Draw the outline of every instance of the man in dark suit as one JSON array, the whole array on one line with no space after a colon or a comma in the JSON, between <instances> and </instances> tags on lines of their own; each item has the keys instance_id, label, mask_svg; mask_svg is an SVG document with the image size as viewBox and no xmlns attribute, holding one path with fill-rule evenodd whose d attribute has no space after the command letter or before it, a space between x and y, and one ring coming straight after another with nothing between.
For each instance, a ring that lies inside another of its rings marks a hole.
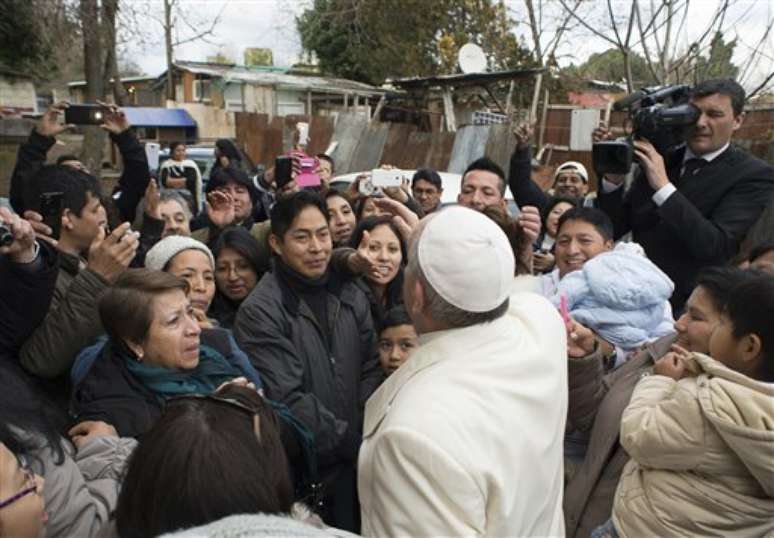
<instances>
[{"instance_id":1,"label":"man in dark suit","mask_svg":"<svg viewBox=\"0 0 774 538\"><path fill-rule=\"evenodd\" d=\"M622 188L623 176L606 175L602 180L598 195L599 205L613 220L616 239L631 231L634 240L642 245L650 258L674 280L676 288L671 300L676 313L681 310L693 286L693 282L701 267L725 264L737 253L740 243L774 195L774 167L730 144L733 133L741 127L744 117L743 109L745 98L744 89L732 79L715 79L700 83L691 92L691 103L701 111L700 117L687 134L686 143L663 158L647 140L641 139L634 142L639 169L629 190ZM595 141L609 137L609 133L602 128L595 131Z\"/></svg>"}]
</instances>

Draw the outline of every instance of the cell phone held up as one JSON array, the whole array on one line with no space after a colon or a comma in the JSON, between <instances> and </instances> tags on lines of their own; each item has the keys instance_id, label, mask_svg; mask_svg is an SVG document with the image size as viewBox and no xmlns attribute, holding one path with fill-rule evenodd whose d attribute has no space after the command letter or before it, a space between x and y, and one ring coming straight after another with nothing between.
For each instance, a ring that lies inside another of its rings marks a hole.
<instances>
[{"instance_id":1,"label":"cell phone held up","mask_svg":"<svg viewBox=\"0 0 774 538\"><path fill-rule=\"evenodd\" d=\"M80 104L78 105L70 105L65 109L64 116L64 120L66 124L85 125L101 125L104 121L104 113L105 109L101 105L93 104Z\"/></svg>"},{"instance_id":2,"label":"cell phone held up","mask_svg":"<svg viewBox=\"0 0 774 538\"><path fill-rule=\"evenodd\" d=\"M52 230L51 237L57 240L60 238L61 226L61 220L63 205L63 192L45 192L40 195L39 205L40 207L40 213L43 219L43 223Z\"/></svg>"},{"instance_id":3,"label":"cell phone held up","mask_svg":"<svg viewBox=\"0 0 774 538\"><path fill-rule=\"evenodd\" d=\"M292 179L293 159L288 156L280 156L275 159L275 165L274 176L276 187L278 190L286 186Z\"/></svg>"}]
</instances>

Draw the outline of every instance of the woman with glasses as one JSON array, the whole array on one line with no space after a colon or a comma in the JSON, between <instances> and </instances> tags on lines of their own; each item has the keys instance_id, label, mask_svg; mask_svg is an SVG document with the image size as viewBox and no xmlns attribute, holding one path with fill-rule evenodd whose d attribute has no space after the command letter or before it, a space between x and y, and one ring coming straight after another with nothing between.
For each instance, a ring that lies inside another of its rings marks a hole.
<instances>
[{"instance_id":1,"label":"woman with glasses","mask_svg":"<svg viewBox=\"0 0 774 538\"><path fill-rule=\"evenodd\" d=\"M42 495L44 484L43 478L31 471L22 458L19 458L0 442L0 537L27 538L37 538L43 536L43 528L47 518Z\"/></svg>"},{"instance_id":2,"label":"woman with glasses","mask_svg":"<svg viewBox=\"0 0 774 538\"><path fill-rule=\"evenodd\" d=\"M134 439L119 438L115 430L107 424L93 421L79 424L72 428L68 434L73 440L66 439L59 433L67 431L59 412L40 398L21 373L9 363L0 361L0 443L18 459L20 466L45 479L45 491L39 486L36 491L45 505L47 516L44 522L45 536L50 537L91 537L100 533L115 507L125 463L137 443ZM23 535L16 525L18 518L11 505L30 506L20 497L32 495L30 484L23 489L18 479L9 480L0 468L0 537ZM14 523L13 532L8 530L9 520ZM13 461L5 459L5 463L15 468ZM7 491L11 484L16 491ZM0 467L7 469L1 462Z\"/></svg>"},{"instance_id":3,"label":"woman with glasses","mask_svg":"<svg viewBox=\"0 0 774 538\"><path fill-rule=\"evenodd\" d=\"M189 531L196 536L228 535L316 536L344 535L333 529L317 528L301 520L302 514L293 504L293 494L287 460L283 451L278 423L270 407L255 391L233 385L227 385L214 393L188 395L168 399L165 411L154 427L144 436L130 462L116 511L116 527L120 538L153 536L206 524L206 528Z\"/></svg>"},{"instance_id":4,"label":"woman with glasses","mask_svg":"<svg viewBox=\"0 0 774 538\"><path fill-rule=\"evenodd\" d=\"M209 315L217 320L221 327L229 328L233 327L235 317L241 303L251 292L263 275L262 267L266 266L262 258L260 246L252 235L242 227L232 227L223 231L216 242L213 251L215 262L215 268L214 275L216 287L215 295L209 310Z\"/></svg>"}]
</instances>

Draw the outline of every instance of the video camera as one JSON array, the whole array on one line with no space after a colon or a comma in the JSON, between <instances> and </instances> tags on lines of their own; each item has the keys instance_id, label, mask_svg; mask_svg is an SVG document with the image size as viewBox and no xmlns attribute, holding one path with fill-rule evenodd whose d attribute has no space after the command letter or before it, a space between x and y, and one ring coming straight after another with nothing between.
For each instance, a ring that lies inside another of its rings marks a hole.
<instances>
[{"instance_id":1,"label":"video camera","mask_svg":"<svg viewBox=\"0 0 774 538\"><path fill-rule=\"evenodd\" d=\"M631 135L617 140L593 143L593 165L597 174L625 174L630 171L634 158L633 140L638 139L647 139L662 156L669 150L684 142L687 129L696 123L701 112L693 105L688 102L690 97L690 87L686 85L675 85L655 90L642 89L615 102L612 110L628 110L632 128Z\"/></svg>"}]
</instances>

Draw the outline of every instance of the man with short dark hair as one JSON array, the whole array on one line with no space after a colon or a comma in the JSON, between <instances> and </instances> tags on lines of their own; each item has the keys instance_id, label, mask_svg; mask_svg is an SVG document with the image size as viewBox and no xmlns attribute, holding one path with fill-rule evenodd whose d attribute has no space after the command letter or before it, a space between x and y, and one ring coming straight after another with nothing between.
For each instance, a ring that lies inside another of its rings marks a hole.
<instances>
[{"instance_id":1,"label":"man with short dark hair","mask_svg":"<svg viewBox=\"0 0 774 538\"><path fill-rule=\"evenodd\" d=\"M635 154L640 167L629 190L622 189L623 177L608 175L603 179L599 194L599 206L613 219L616 239L631 231L634 240L643 246L648 256L675 282L676 288L671 302L679 313L693 286L693 281L701 268L724 264L738 252L740 243L774 195L774 167L731 145L732 134L741 127L744 119L744 90L732 79L715 79L699 83L691 92L690 102L700 111L700 117L688 133L685 145L662 157L648 140L635 140ZM610 134L599 128L595 133L595 140L607 138Z\"/></svg>"},{"instance_id":2,"label":"man with short dark hair","mask_svg":"<svg viewBox=\"0 0 774 538\"><path fill-rule=\"evenodd\" d=\"M95 300L129 265L136 253L139 244L137 236L130 231L128 222L120 225L106 237L105 228L107 222L105 210L101 203L98 179L82 171L66 165L49 165L41 168L32 180L33 199L38 201L40 192L63 192L62 209L60 217L61 230L58 242L60 265L53 297L46 317L25 342L20 351L21 365L30 373L39 378L53 380L49 394L65 403L69 397L69 382L67 375L78 352L91 343L102 331Z\"/></svg>"},{"instance_id":3,"label":"man with short dark hair","mask_svg":"<svg viewBox=\"0 0 774 538\"><path fill-rule=\"evenodd\" d=\"M412 179L411 187L413 196L421 206L426 216L427 215L437 210L441 207L441 197L443 192L441 175L436 171L430 168L424 168L416 171Z\"/></svg>"},{"instance_id":4,"label":"man with short dark hair","mask_svg":"<svg viewBox=\"0 0 774 538\"><path fill-rule=\"evenodd\" d=\"M555 247L555 257L559 278L564 277L567 273L581 269L586 262L603 252L611 251L613 244L613 226L609 218L601 211L591 208L572 208L564 213L559 219Z\"/></svg>"},{"instance_id":5,"label":"man with short dark hair","mask_svg":"<svg viewBox=\"0 0 774 538\"><path fill-rule=\"evenodd\" d=\"M325 203L318 195L305 190L277 201L272 209L270 243L273 253L273 272L266 274L241 306L236 317L234 332L240 345L262 376L268 397L286 404L292 412L314 435L326 503L324 518L327 523L356 532L355 462L361 438L364 403L382 380L369 301L355 283L332 270L330 264L332 245Z\"/></svg>"},{"instance_id":6,"label":"man with short dark hair","mask_svg":"<svg viewBox=\"0 0 774 538\"><path fill-rule=\"evenodd\" d=\"M487 157L481 157L470 164L462 175L460 192L457 200L459 205L481 212L486 207L493 205L498 205L506 209L505 197L506 187L505 174L499 165Z\"/></svg>"},{"instance_id":7,"label":"man with short dark hair","mask_svg":"<svg viewBox=\"0 0 774 538\"><path fill-rule=\"evenodd\" d=\"M404 284L404 301L421 344L368 401L358 470L364 536L556 536L562 534L562 442L566 413L566 333L561 318L548 301L533 293L511 293L515 266L513 251L503 231L485 215L462 207L450 207L425 218L413 233ZM524 432L515 443L516 432Z\"/></svg>"}]
</instances>

